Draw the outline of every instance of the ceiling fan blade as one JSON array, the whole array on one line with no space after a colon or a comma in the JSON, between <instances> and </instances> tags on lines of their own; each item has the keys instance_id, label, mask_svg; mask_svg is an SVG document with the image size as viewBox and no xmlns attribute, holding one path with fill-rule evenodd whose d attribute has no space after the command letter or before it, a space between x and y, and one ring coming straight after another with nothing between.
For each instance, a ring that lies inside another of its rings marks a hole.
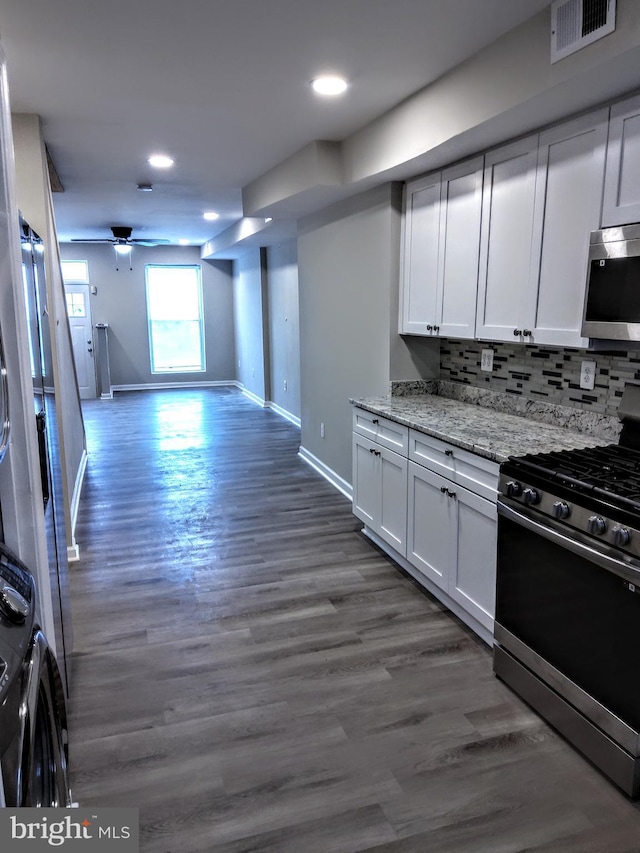
<instances>
[{"instance_id":1,"label":"ceiling fan blade","mask_svg":"<svg viewBox=\"0 0 640 853\"><path fill-rule=\"evenodd\" d=\"M169 239L159 238L158 239L150 238L142 239L144 238L132 238L126 242L132 243L143 246L152 247L158 245L164 244L168 244L171 242Z\"/></svg>"},{"instance_id":2,"label":"ceiling fan blade","mask_svg":"<svg viewBox=\"0 0 640 853\"><path fill-rule=\"evenodd\" d=\"M116 242L115 240L108 238L72 238L71 242L96 243L110 243L112 244Z\"/></svg>"}]
</instances>

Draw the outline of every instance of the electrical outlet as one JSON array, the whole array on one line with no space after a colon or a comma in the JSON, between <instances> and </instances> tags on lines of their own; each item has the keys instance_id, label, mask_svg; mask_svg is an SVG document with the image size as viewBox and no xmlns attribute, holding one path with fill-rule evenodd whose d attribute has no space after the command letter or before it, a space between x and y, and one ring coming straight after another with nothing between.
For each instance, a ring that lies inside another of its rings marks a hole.
<instances>
[{"instance_id":1,"label":"electrical outlet","mask_svg":"<svg viewBox=\"0 0 640 853\"><path fill-rule=\"evenodd\" d=\"M287 388L288 382L287 384L287 379L284 379L283 385L283 389L286 393L287 390Z\"/></svg>"},{"instance_id":2,"label":"electrical outlet","mask_svg":"<svg viewBox=\"0 0 640 853\"><path fill-rule=\"evenodd\" d=\"M493 369L493 363L494 351L491 349L483 349L481 352L481 370L484 371L491 372Z\"/></svg>"},{"instance_id":3,"label":"electrical outlet","mask_svg":"<svg viewBox=\"0 0 640 853\"><path fill-rule=\"evenodd\" d=\"M580 384L580 388L586 390L594 390L596 367L596 361L581 361Z\"/></svg>"},{"instance_id":4,"label":"electrical outlet","mask_svg":"<svg viewBox=\"0 0 640 853\"><path fill-rule=\"evenodd\" d=\"M321 422L320 427L320 436L323 440L325 437L325 426L324 422Z\"/></svg>"}]
</instances>

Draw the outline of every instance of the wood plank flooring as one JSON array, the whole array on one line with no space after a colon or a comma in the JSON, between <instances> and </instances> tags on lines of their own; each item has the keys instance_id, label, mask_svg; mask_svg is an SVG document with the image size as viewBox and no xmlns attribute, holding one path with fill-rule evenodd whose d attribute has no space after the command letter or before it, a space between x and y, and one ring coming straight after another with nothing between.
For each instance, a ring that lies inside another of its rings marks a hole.
<instances>
[{"instance_id":1,"label":"wood plank flooring","mask_svg":"<svg viewBox=\"0 0 640 853\"><path fill-rule=\"evenodd\" d=\"M77 527L82 559L71 568L75 643L71 705L71 764L73 797L85 806L139 806L144 853L511 853L627 853L640 850L640 812L492 675L490 651L363 537L348 502L298 457L299 430L229 388L125 393L84 405L90 456Z\"/></svg>"}]
</instances>

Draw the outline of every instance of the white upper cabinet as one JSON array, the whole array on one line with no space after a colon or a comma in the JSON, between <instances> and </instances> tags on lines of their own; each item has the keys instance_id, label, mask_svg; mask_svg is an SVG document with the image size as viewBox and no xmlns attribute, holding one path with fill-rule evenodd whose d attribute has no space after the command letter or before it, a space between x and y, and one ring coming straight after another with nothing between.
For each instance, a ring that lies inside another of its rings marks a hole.
<instances>
[{"instance_id":1,"label":"white upper cabinet","mask_svg":"<svg viewBox=\"0 0 640 853\"><path fill-rule=\"evenodd\" d=\"M531 271L531 260L538 147L537 134L488 153L485 158L476 333L479 338L501 341L520 341L527 340L523 333L532 331L525 324L525 305Z\"/></svg>"},{"instance_id":2,"label":"white upper cabinet","mask_svg":"<svg viewBox=\"0 0 640 853\"><path fill-rule=\"evenodd\" d=\"M405 190L401 312L400 333L474 338L479 242L482 198L483 158L479 157L407 184Z\"/></svg>"},{"instance_id":3,"label":"white upper cabinet","mask_svg":"<svg viewBox=\"0 0 640 853\"><path fill-rule=\"evenodd\" d=\"M526 314L523 322L532 332L531 342L560 346L585 347L589 342L580 335L586 280L590 231L599 229L603 192L608 113L605 109L553 128L541 134L538 160L531 275Z\"/></svg>"},{"instance_id":4,"label":"white upper cabinet","mask_svg":"<svg viewBox=\"0 0 640 853\"><path fill-rule=\"evenodd\" d=\"M437 299L441 173L432 175L407 183L405 189L401 283L402 298L401 303L400 333L425 335L433 333L433 327L437 325L436 316Z\"/></svg>"},{"instance_id":5,"label":"white upper cabinet","mask_svg":"<svg viewBox=\"0 0 640 853\"><path fill-rule=\"evenodd\" d=\"M482 197L483 156L443 171L442 176L438 278L438 301L436 313L440 336L473 338L475 334L475 324Z\"/></svg>"},{"instance_id":6,"label":"white upper cabinet","mask_svg":"<svg viewBox=\"0 0 640 853\"><path fill-rule=\"evenodd\" d=\"M604 227L640 222L640 95L616 104L611 108L602 223Z\"/></svg>"}]
</instances>

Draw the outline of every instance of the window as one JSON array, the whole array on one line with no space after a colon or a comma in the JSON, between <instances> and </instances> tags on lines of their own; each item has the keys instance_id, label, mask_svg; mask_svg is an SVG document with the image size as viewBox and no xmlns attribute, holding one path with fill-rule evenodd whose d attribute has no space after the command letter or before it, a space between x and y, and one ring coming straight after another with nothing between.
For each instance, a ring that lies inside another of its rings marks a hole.
<instances>
[{"instance_id":1,"label":"window","mask_svg":"<svg viewBox=\"0 0 640 853\"><path fill-rule=\"evenodd\" d=\"M69 317L86 317L86 312L85 297L83 293L66 293L66 297L67 313Z\"/></svg>"},{"instance_id":2,"label":"window","mask_svg":"<svg viewBox=\"0 0 640 853\"><path fill-rule=\"evenodd\" d=\"M145 267L147 306L149 330L151 365L151 373L193 372L205 370L202 290L199 266L163 266L150 264Z\"/></svg>"},{"instance_id":3,"label":"window","mask_svg":"<svg viewBox=\"0 0 640 853\"><path fill-rule=\"evenodd\" d=\"M89 283L88 262L85 260L62 260L61 265L62 275L64 283Z\"/></svg>"}]
</instances>

